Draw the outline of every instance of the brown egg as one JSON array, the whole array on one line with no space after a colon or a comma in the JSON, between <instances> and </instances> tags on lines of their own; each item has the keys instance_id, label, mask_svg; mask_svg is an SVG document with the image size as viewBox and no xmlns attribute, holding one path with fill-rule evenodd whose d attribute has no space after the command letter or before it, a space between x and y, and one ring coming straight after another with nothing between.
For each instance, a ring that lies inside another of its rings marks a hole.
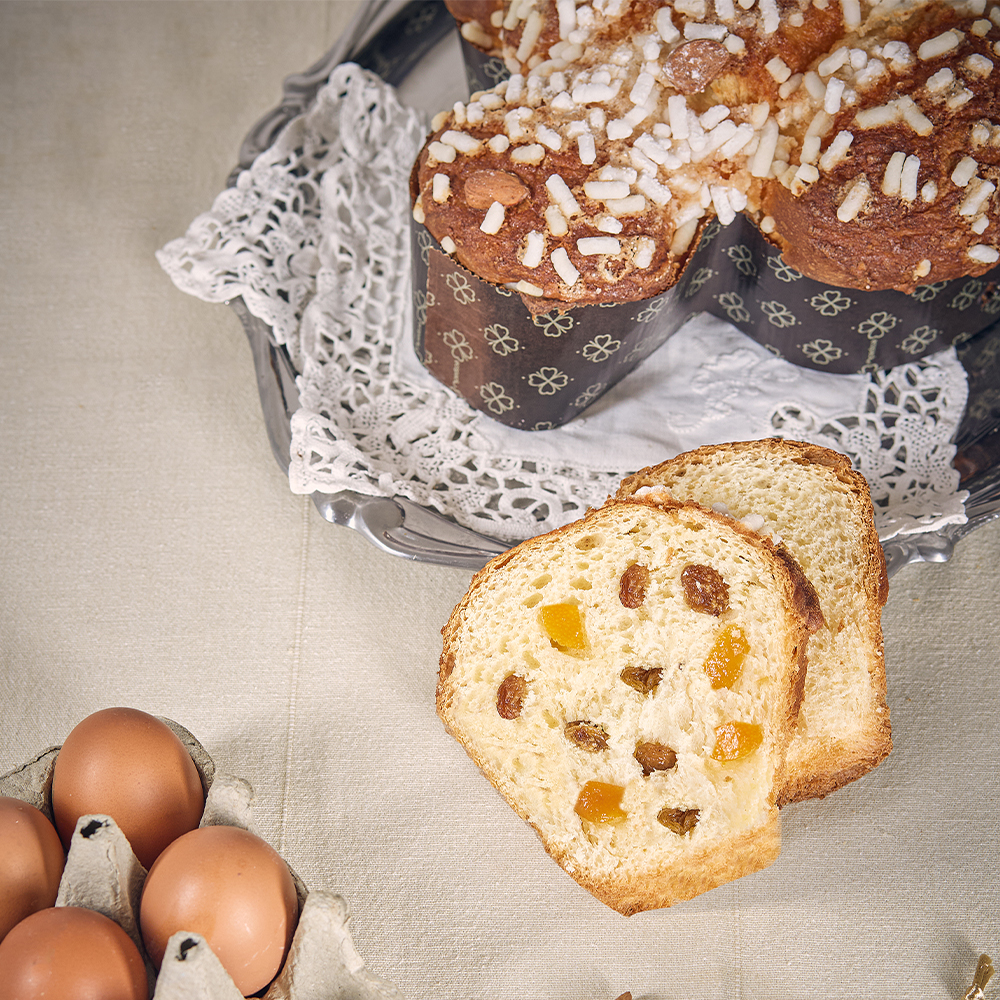
<instances>
[{"instance_id":1,"label":"brown egg","mask_svg":"<svg viewBox=\"0 0 1000 1000\"><path fill-rule=\"evenodd\" d=\"M100 913L79 907L55 907L37 911L16 925L0 944L0 992L5 1000L37 1000L42 997L63 998L75 1000L148 1000L148 987L145 965L137 947L118 924Z\"/></svg>"},{"instance_id":2,"label":"brown egg","mask_svg":"<svg viewBox=\"0 0 1000 1000\"><path fill-rule=\"evenodd\" d=\"M14 925L39 909L54 906L65 861L63 848L55 828L42 812L28 803L18 799L0 796L0 942Z\"/></svg>"},{"instance_id":3,"label":"brown egg","mask_svg":"<svg viewBox=\"0 0 1000 1000\"><path fill-rule=\"evenodd\" d=\"M203 936L240 991L247 997L267 986L281 969L293 935L299 911L294 882L285 861L266 842L245 830L228 826L207 826L183 835L163 851L146 878L140 906L140 924L143 941L155 967L160 967L169 937L177 931L194 932Z\"/></svg>"},{"instance_id":4,"label":"brown egg","mask_svg":"<svg viewBox=\"0 0 1000 1000\"><path fill-rule=\"evenodd\" d=\"M167 844L198 826L204 806L204 795L199 774L183 744L165 723L146 713L130 708L111 708L89 715L72 730L56 757L52 782L52 807L56 827L67 850L80 815L99 814L111 816L127 838L138 860L148 870Z\"/></svg>"}]
</instances>

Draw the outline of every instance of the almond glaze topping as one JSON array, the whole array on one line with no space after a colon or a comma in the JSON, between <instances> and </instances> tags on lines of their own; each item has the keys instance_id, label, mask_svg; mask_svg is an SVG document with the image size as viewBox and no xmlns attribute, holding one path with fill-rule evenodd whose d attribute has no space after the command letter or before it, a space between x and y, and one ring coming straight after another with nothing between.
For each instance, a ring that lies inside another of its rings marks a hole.
<instances>
[{"instance_id":1,"label":"almond glaze topping","mask_svg":"<svg viewBox=\"0 0 1000 1000\"><path fill-rule=\"evenodd\" d=\"M529 196L528 188L517 175L499 170L485 169L474 172L464 182L464 198L469 207L476 209L488 209L495 201L506 207L515 206Z\"/></svg>"},{"instance_id":2,"label":"almond glaze topping","mask_svg":"<svg viewBox=\"0 0 1000 1000\"><path fill-rule=\"evenodd\" d=\"M684 42L677 46L663 62L663 74L670 83L684 95L692 95L702 91L725 71L732 58L730 54L720 42L706 38Z\"/></svg>"},{"instance_id":3,"label":"almond glaze topping","mask_svg":"<svg viewBox=\"0 0 1000 1000\"><path fill-rule=\"evenodd\" d=\"M560 3L513 3L505 6L499 46L510 77L435 117L421 169L415 213L466 267L529 296L566 302L626 301L672 287L701 230L713 217L725 226L744 210L785 254L799 253L793 200L810 200L805 216L858 243L853 287L876 287L864 268L884 268L881 286L911 291L912 271L921 282L983 272L1000 259L996 190L1000 13L984 1L911 0L912 39L893 29L893 2L866 0L687 0L683 3ZM882 263L881 224L892 216L918 224L930 208L935 213L917 242L931 244L913 260ZM942 148L975 154L977 176L952 181L949 164L939 169ZM970 181L981 194L964 203L955 195ZM804 265L816 257L804 251L789 266ZM530 254L522 252L528 232L537 233ZM483 230L484 215L496 204L508 210L494 213ZM622 228L605 229L609 217Z\"/></svg>"}]
</instances>

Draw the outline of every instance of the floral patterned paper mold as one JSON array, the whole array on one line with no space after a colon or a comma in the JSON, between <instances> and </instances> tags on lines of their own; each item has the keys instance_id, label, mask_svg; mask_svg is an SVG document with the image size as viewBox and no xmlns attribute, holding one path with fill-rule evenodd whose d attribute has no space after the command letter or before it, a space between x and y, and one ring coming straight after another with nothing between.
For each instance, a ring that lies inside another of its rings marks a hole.
<instances>
[{"instance_id":1,"label":"floral patterned paper mold","mask_svg":"<svg viewBox=\"0 0 1000 1000\"><path fill-rule=\"evenodd\" d=\"M506 425L527 430L543 430L557 427L578 415L660 346L688 316L663 316L668 296L622 306L590 307L531 315L516 292L481 280L447 256L424 228L414 223L413 254L415 301L415 350L425 368L474 407Z\"/></svg>"},{"instance_id":2,"label":"floral patterned paper mold","mask_svg":"<svg viewBox=\"0 0 1000 1000\"><path fill-rule=\"evenodd\" d=\"M983 276L921 286L912 294L839 288L810 279L788 265L745 215L726 226L710 222L678 284L660 296L629 303L574 307L533 316L515 291L481 280L445 253L423 225L412 222L412 261L415 314L414 346L423 366L472 406L508 426L529 430L554 429L577 416L636 367L694 315L705 312L726 320L776 355L803 367L841 374L870 373L891 368L965 341L1000 319L1000 266Z\"/></svg>"}]
</instances>

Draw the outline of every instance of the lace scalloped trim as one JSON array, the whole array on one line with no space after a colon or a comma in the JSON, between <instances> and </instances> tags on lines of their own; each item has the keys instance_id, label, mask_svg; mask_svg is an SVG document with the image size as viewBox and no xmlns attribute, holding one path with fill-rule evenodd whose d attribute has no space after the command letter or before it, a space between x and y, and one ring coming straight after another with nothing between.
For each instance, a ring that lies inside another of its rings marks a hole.
<instances>
[{"instance_id":1,"label":"lace scalloped trim","mask_svg":"<svg viewBox=\"0 0 1000 1000\"><path fill-rule=\"evenodd\" d=\"M957 492L959 474L951 465L956 450L951 442L967 401L967 380L953 349L923 360L873 374L860 411L824 421L818 420L804 407L783 406L776 410L771 421L777 435L818 443L847 454L869 482L880 536L883 541L898 535L931 532L950 524L965 524L964 491Z\"/></svg>"},{"instance_id":2,"label":"lace scalloped trim","mask_svg":"<svg viewBox=\"0 0 1000 1000\"><path fill-rule=\"evenodd\" d=\"M269 325L299 371L300 407L293 417L289 480L293 493L356 491L369 494L407 497L484 534L510 543L567 523L606 498L632 468L617 467L607 449L562 460L518 457L516 445L498 446L494 427L444 386L408 371L403 355L414 319L409 277L409 170L426 133L418 113L399 104L393 90L373 75L348 63L337 68L309 111L290 123L273 145L188 230L156 255L178 288L212 303L242 297L250 311ZM778 377L782 400L761 403L760 369L786 363L768 356L743 365L739 378L729 371L726 391L729 438L775 435L810 440L845 452L871 483L881 538L930 530L966 520L950 441L965 407L967 382L953 350L868 377L860 399L845 398L842 413L820 412L790 398ZM704 359L690 384L713 386L714 359ZM677 413L679 451L687 429L697 445L698 422ZM753 412L740 410L740 399L755 399Z\"/></svg>"}]
</instances>

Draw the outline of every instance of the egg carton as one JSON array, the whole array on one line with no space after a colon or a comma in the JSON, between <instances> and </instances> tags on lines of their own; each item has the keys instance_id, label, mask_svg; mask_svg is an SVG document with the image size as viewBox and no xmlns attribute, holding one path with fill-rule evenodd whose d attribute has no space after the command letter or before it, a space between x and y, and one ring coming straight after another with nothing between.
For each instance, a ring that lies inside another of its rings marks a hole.
<instances>
[{"instance_id":1,"label":"egg carton","mask_svg":"<svg viewBox=\"0 0 1000 1000\"><path fill-rule=\"evenodd\" d=\"M103 815L81 815L72 838L55 905L84 907L101 913L118 923L136 944L145 961L151 1000L239 1000L243 996L201 935L181 931L171 936L158 975L148 957L139 932L139 906L146 873L114 819ZM370 972L357 951L351 934L349 906L343 897L330 891L308 890L289 865L299 902L299 918L289 952L279 976L262 992L254 995L265 1000L402 1000L402 994L392 984ZM206 799L200 826L225 825L238 827L260 836L253 819L254 792L247 780L217 771L213 761L194 735L170 719L161 719L180 739L198 769ZM53 747L0 777L0 795L28 801L52 821L51 796L52 774L60 747Z\"/></svg>"}]
</instances>

